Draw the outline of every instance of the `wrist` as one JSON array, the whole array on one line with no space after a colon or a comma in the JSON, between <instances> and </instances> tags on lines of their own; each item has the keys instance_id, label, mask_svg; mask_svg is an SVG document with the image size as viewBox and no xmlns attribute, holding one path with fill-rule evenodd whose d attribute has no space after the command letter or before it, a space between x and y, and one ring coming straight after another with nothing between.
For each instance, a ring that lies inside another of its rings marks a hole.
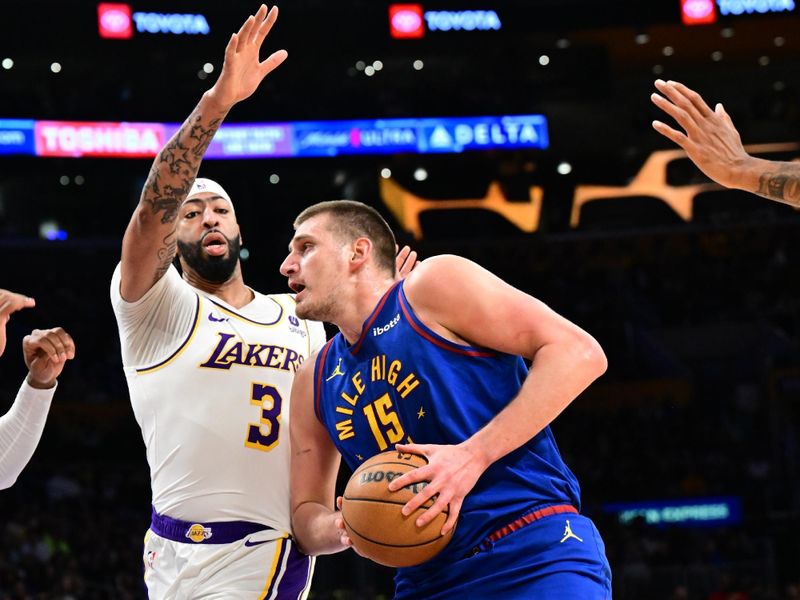
<instances>
[{"instance_id":1,"label":"wrist","mask_svg":"<svg viewBox=\"0 0 800 600\"><path fill-rule=\"evenodd\" d=\"M203 94L203 103L214 112L218 112L224 117L229 112L236 102L224 98L214 86Z\"/></svg>"},{"instance_id":2,"label":"wrist","mask_svg":"<svg viewBox=\"0 0 800 600\"><path fill-rule=\"evenodd\" d=\"M41 381L33 377L30 371L27 376L26 380L29 386L35 389L43 390L52 389L56 384L56 380L55 378L49 381Z\"/></svg>"},{"instance_id":3,"label":"wrist","mask_svg":"<svg viewBox=\"0 0 800 600\"><path fill-rule=\"evenodd\" d=\"M723 183L729 187L746 191L753 193L758 193L761 178L766 168L764 160L747 155L730 167L728 181Z\"/></svg>"},{"instance_id":4,"label":"wrist","mask_svg":"<svg viewBox=\"0 0 800 600\"><path fill-rule=\"evenodd\" d=\"M491 455L489 450L492 446L481 443L480 434L485 430L481 430L460 444L472 457L472 462L480 466L482 471L489 467L497 458Z\"/></svg>"}]
</instances>

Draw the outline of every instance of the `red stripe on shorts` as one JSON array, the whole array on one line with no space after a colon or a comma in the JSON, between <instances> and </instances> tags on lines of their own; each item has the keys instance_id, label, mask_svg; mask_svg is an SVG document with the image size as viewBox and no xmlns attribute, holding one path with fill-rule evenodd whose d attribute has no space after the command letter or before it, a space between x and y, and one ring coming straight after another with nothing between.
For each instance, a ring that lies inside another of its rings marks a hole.
<instances>
[{"instance_id":1,"label":"red stripe on shorts","mask_svg":"<svg viewBox=\"0 0 800 600\"><path fill-rule=\"evenodd\" d=\"M483 542L473 548L472 553L473 555L487 548L492 544L506 536L544 517L566 513L578 514L578 510L574 506L565 504L549 506L533 511L498 529L485 538Z\"/></svg>"}]
</instances>

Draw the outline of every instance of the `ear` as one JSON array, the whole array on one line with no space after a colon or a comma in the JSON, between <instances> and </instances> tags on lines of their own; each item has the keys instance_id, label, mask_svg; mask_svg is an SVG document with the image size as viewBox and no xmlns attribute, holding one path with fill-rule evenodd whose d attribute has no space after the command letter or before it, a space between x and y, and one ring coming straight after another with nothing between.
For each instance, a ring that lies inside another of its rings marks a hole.
<instances>
[{"instance_id":1,"label":"ear","mask_svg":"<svg viewBox=\"0 0 800 600\"><path fill-rule=\"evenodd\" d=\"M363 266L372 255L373 246L370 239L362 237L357 239L351 244L350 264L353 269L354 270Z\"/></svg>"}]
</instances>

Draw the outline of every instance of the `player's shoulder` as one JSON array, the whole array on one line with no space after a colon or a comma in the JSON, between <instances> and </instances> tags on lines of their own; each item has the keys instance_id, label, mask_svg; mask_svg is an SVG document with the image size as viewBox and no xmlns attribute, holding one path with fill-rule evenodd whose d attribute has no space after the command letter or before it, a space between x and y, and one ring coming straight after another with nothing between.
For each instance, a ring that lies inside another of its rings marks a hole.
<instances>
[{"instance_id":1,"label":"player's shoulder","mask_svg":"<svg viewBox=\"0 0 800 600\"><path fill-rule=\"evenodd\" d=\"M407 276L403 285L407 294L438 296L441 290L460 280L469 279L470 275L483 270L477 263L458 255L443 254L428 258L423 261Z\"/></svg>"}]
</instances>

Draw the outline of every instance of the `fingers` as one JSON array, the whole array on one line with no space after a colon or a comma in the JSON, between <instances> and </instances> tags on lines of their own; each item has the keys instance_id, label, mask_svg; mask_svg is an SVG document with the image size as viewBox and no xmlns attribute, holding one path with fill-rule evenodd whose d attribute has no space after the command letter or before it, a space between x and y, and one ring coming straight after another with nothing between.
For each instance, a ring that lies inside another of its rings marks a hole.
<instances>
[{"instance_id":1,"label":"fingers","mask_svg":"<svg viewBox=\"0 0 800 600\"><path fill-rule=\"evenodd\" d=\"M62 328L58 327L51 330L50 331L54 337L58 340L58 344L56 344L60 351L59 353L62 358L72 360L75 356L75 345L71 336Z\"/></svg>"},{"instance_id":2,"label":"fingers","mask_svg":"<svg viewBox=\"0 0 800 600\"><path fill-rule=\"evenodd\" d=\"M235 52L239 52L243 51L246 45L253 44L258 48L266 37L277 19L278 13L277 6L273 6L271 10L268 11L266 4L262 4L255 15L250 15L245 21L238 32L234 34L236 38Z\"/></svg>"},{"instance_id":3,"label":"fingers","mask_svg":"<svg viewBox=\"0 0 800 600\"><path fill-rule=\"evenodd\" d=\"M264 20L260 22L253 39L254 43L260 46L272 28L276 21L278 16L278 6L273 6Z\"/></svg>"},{"instance_id":4,"label":"fingers","mask_svg":"<svg viewBox=\"0 0 800 600\"><path fill-rule=\"evenodd\" d=\"M710 108L704 100L698 93L679 82L675 81L669 81L666 86L672 86L685 98L689 101L702 117L709 117L712 113Z\"/></svg>"},{"instance_id":5,"label":"fingers","mask_svg":"<svg viewBox=\"0 0 800 600\"><path fill-rule=\"evenodd\" d=\"M657 88L669 101L654 94L650 97L656 105L669 114L691 135L698 122L714 114L699 94L679 82L658 80L654 83Z\"/></svg>"},{"instance_id":6,"label":"fingers","mask_svg":"<svg viewBox=\"0 0 800 600\"><path fill-rule=\"evenodd\" d=\"M689 115L685 110L656 93L652 93L651 96L651 101L659 108L669 115L686 130L693 126Z\"/></svg>"},{"instance_id":7,"label":"fingers","mask_svg":"<svg viewBox=\"0 0 800 600\"><path fill-rule=\"evenodd\" d=\"M0 290L0 317L8 317L13 313L26 308L30 308L35 306L35 300L24 295L4 290Z\"/></svg>"},{"instance_id":8,"label":"fingers","mask_svg":"<svg viewBox=\"0 0 800 600\"><path fill-rule=\"evenodd\" d=\"M249 41L250 37L250 33L255 23L255 16L250 15L245 21L237 33L237 46L236 51L241 52Z\"/></svg>"},{"instance_id":9,"label":"fingers","mask_svg":"<svg viewBox=\"0 0 800 600\"><path fill-rule=\"evenodd\" d=\"M254 16L253 24L248 33L247 43L255 43L258 37L261 25L265 22L265 18L267 15L267 8L265 4L262 4Z\"/></svg>"},{"instance_id":10,"label":"fingers","mask_svg":"<svg viewBox=\"0 0 800 600\"><path fill-rule=\"evenodd\" d=\"M449 507L449 514L441 531L441 535L445 535L455 527L463 501L463 499L454 499L451 500Z\"/></svg>"},{"instance_id":11,"label":"fingers","mask_svg":"<svg viewBox=\"0 0 800 600\"><path fill-rule=\"evenodd\" d=\"M388 488L390 492L395 492L406 487L423 482L427 483L430 478L430 474L429 467L420 467L407 472L401 476L394 479L389 483Z\"/></svg>"},{"instance_id":12,"label":"fingers","mask_svg":"<svg viewBox=\"0 0 800 600\"><path fill-rule=\"evenodd\" d=\"M40 330L34 330L32 334L28 335L23 338L23 349L26 356L30 356L31 361L43 355L47 357L51 362L60 362L59 351L51 338L41 335L45 333Z\"/></svg>"},{"instance_id":13,"label":"fingers","mask_svg":"<svg viewBox=\"0 0 800 600\"><path fill-rule=\"evenodd\" d=\"M424 456L428 458L427 451L430 450L430 445L414 444L407 444L399 443L395 445L395 448L398 452L406 454L415 454Z\"/></svg>"},{"instance_id":14,"label":"fingers","mask_svg":"<svg viewBox=\"0 0 800 600\"><path fill-rule=\"evenodd\" d=\"M435 497L434 503L418 517L415 523L417 527L421 528L426 526L442 512L448 509L449 504L448 499L444 498L442 494L430 496L431 497ZM406 506L407 506L412 502L410 501ZM411 511L407 514L411 514Z\"/></svg>"},{"instance_id":15,"label":"fingers","mask_svg":"<svg viewBox=\"0 0 800 600\"><path fill-rule=\"evenodd\" d=\"M238 37L236 33L233 33L230 38L225 50L224 57L225 61L229 62L236 51L238 44Z\"/></svg>"},{"instance_id":16,"label":"fingers","mask_svg":"<svg viewBox=\"0 0 800 600\"><path fill-rule=\"evenodd\" d=\"M652 123L653 128L658 132L668 138L685 150L687 150L687 145L689 141L686 135L668 126L660 121L654 120Z\"/></svg>"},{"instance_id":17,"label":"fingers","mask_svg":"<svg viewBox=\"0 0 800 600\"><path fill-rule=\"evenodd\" d=\"M735 127L731 118L721 103L717 103L715 109L715 113L719 116L721 116L727 125L735 129Z\"/></svg>"},{"instance_id":18,"label":"fingers","mask_svg":"<svg viewBox=\"0 0 800 600\"><path fill-rule=\"evenodd\" d=\"M26 356L33 358L35 354L42 353L48 357L52 362L61 362L75 358L75 346L74 341L70 335L61 327L57 327L49 330L35 330L23 339L23 349Z\"/></svg>"},{"instance_id":19,"label":"fingers","mask_svg":"<svg viewBox=\"0 0 800 600\"><path fill-rule=\"evenodd\" d=\"M343 518L340 512L334 520L335 527L337 528L341 544L346 547L352 547L353 544L346 531ZM340 495L336 500L336 505L338 510L341 511L343 498Z\"/></svg>"},{"instance_id":20,"label":"fingers","mask_svg":"<svg viewBox=\"0 0 800 600\"><path fill-rule=\"evenodd\" d=\"M262 77L265 76L283 63L288 56L288 52L285 50L278 50L259 65L262 73Z\"/></svg>"},{"instance_id":21,"label":"fingers","mask_svg":"<svg viewBox=\"0 0 800 600\"><path fill-rule=\"evenodd\" d=\"M417 252L412 250L409 246L405 246L397 252L396 261L396 267L399 274L404 277L413 270L417 263Z\"/></svg>"}]
</instances>

